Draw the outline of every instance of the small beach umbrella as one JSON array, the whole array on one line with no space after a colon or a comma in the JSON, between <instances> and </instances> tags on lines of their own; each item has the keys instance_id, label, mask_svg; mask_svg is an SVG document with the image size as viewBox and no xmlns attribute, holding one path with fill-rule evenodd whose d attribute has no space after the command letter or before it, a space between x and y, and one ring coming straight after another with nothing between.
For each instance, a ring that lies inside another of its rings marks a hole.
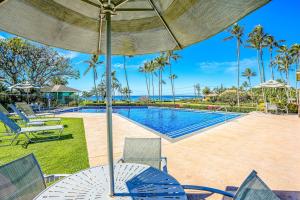
<instances>
[{"instance_id":1,"label":"small beach umbrella","mask_svg":"<svg viewBox=\"0 0 300 200\"><path fill-rule=\"evenodd\" d=\"M170 50L178 50L208 38L218 33L248 14L269 2L269 0L0 0L0 29L48 45L81 52L95 54L106 54L106 72L107 104L106 108L107 116L107 135L110 178L110 195L114 194L112 132L111 76L111 55L130 55L151 53Z\"/></svg>"},{"instance_id":2,"label":"small beach umbrella","mask_svg":"<svg viewBox=\"0 0 300 200\"><path fill-rule=\"evenodd\" d=\"M40 89L41 87L37 85L29 83L28 81L27 81L23 83L19 83L11 86L8 88L12 90L15 89L20 89L25 91L27 95L27 103L29 103L29 93L30 89Z\"/></svg>"}]
</instances>

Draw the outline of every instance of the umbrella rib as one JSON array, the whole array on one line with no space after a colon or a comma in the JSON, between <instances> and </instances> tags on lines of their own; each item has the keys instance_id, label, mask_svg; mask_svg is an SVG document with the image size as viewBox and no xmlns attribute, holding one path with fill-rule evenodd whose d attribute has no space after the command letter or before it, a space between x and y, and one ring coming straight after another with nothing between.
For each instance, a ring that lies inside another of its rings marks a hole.
<instances>
[{"instance_id":1,"label":"umbrella rib","mask_svg":"<svg viewBox=\"0 0 300 200\"><path fill-rule=\"evenodd\" d=\"M122 1L116 5L115 4L115 8L116 8L120 6L130 0L124 0Z\"/></svg>"},{"instance_id":2,"label":"umbrella rib","mask_svg":"<svg viewBox=\"0 0 300 200\"><path fill-rule=\"evenodd\" d=\"M181 45L177 39L174 34L171 30L167 23L164 19L160 12L159 12L157 8L153 2L152 0L148 0L148 2L149 2L151 6L154 10L162 22L169 33L173 39L176 43L179 48L182 49L182 46Z\"/></svg>"},{"instance_id":3,"label":"umbrella rib","mask_svg":"<svg viewBox=\"0 0 300 200\"><path fill-rule=\"evenodd\" d=\"M102 6L95 3L89 0L80 0L86 3L96 7L101 8ZM100 3L101 5L101 1L99 1Z\"/></svg>"},{"instance_id":4,"label":"umbrella rib","mask_svg":"<svg viewBox=\"0 0 300 200\"><path fill-rule=\"evenodd\" d=\"M152 8L120 8L118 9L117 7L116 11L154 11L154 9Z\"/></svg>"},{"instance_id":5,"label":"umbrella rib","mask_svg":"<svg viewBox=\"0 0 300 200\"><path fill-rule=\"evenodd\" d=\"M101 51L101 47L102 35L102 31L103 21L103 17L101 15L101 10L100 12L100 16L99 14L100 19L98 20L100 20L99 25L99 31L98 42L97 51L97 55L99 55Z\"/></svg>"}]
</instances>

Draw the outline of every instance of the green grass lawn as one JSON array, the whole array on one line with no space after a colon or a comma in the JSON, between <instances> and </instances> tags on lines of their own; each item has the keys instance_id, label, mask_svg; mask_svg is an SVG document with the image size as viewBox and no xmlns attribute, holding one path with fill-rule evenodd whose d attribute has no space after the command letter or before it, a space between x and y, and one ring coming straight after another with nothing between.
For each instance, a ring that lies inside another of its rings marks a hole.
<instances>
[{"instance_id":1,"label":"green grass lawn","mask_svg":"<svg viewBox=\"0 0 300 200\"><path fill-rule=\"evenodd\" d=\"M40 142L35 143L31 143L26 146L22 140L18 144L14 143L12 146L8 146L0 147L0 165L4 164L11 161L28 154L33 153L36 157L42 169L43 173L48 174L54 174L73 173L78 171L89 167L87 151L84 129L83 123L82 119L78 118L63 118L62 123L65 127L61 139L52 141ZM5 129L2 123L0 121L0 132L3 132ZM0 142L0 145L6 144L8 142ZM20 139L24 139L24 136L21 136ZM4 133L0 133L2 135Z\"/></svg>"}]
</instances>

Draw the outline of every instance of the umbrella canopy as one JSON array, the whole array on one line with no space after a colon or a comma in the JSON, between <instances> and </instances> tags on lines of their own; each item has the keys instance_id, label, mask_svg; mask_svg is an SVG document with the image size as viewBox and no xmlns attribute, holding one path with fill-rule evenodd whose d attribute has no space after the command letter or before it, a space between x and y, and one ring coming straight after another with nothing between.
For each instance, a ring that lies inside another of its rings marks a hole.
<instances>
[{"instance_id":1,"label":"umbrella canopy","mask_svg":"<svg viewBox=\"0 0 300 200\"><path fill-rule=\"evenodd\" d=\"M284 83L281 83L275 80L270 80L268 81L267 81L256 86L253 88L290 88L290 86Z\"/></svg>"},{"instance_id":2,"label":"umbrella canopy","mask_svg":"<svg viewBox=\"0 0 300 200\"><path fill-rule=\"evenodd\" d=\"M26 91L27 95L27 103L29 103L29 93L30 89L40 89L41 87L35 84L31 84L31 83L27 81L23 83L19 83L11 86L8 88L12 90L15 89L21 89Z\"/></svg>"},{"instance_id":3,"label":"umbrella canopy","mask_svg":"<svg viewBox=\"0 0 300 200\"><path fill-rule=\"evenodd\" d=\"M112 140L112 112L111 89L111 55L132 55L179 49L206 39L223 30L249 13L257 9L271 0L156 0L37 0L0 0L0 28L11 33L48 45L81 52L97 54L106 53L106 91L107 99L106 103L107 121L107 130L108 158L110 178L110 195L114 195L113 157Z\"/></svg>"},{"instance_id":4,"label":"umbrella canopy","mask_svg":"<svg viewBox=\"0 0 300 200\"><path fill-rule=\"evenodd\" d=\"M142 54L170 50L176 50L206 39L221 31L249 13L265 4L270 0L159 0L111 0L111 6L114 13L112 17L112 40L111 44L112 48L112 54L127 55ZM102 25L99 19L99 15L108 0L100 0L6 0L0 0L0 28L8 32L48 45L76 51L95 54L99 51L97 46L99 38L101 41L100 53L105 53L105 37L106 23L104 19ZM99 35L100 28L102 34Z\"/></svg>"},{"instance_id":5,"label":"umbrella canopy","mask_svg":"<svg viewBox=\"0 0 300 200\"><path fill-rule=\"evenodd\" d=\"M27 81L23 83L20 83L10 86L9 89L21 89L25 90L34 89L32 88L36 89L40 89L41 87L35 84L32 84Z\"/></svg>"}]
</instances>

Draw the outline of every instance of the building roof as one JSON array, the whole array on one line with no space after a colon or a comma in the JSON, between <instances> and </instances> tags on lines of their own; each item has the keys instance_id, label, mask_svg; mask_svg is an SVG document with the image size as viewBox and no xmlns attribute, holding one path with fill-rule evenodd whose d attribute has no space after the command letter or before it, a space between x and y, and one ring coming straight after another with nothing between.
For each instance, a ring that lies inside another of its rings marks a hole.
<instances>
[{"instance_id":1,"label":"building roof","mask_svg":"<svg viewBox=\"0 0 300 200\"><path fill-rule=\"evenodd\" d=\"M80 92L80 90L76 89L63 85L56 85L52 86L47 86L42 88L41 91L41 92L48 93L56 93L71 92Z\"/></svg>"}]
</instances>

